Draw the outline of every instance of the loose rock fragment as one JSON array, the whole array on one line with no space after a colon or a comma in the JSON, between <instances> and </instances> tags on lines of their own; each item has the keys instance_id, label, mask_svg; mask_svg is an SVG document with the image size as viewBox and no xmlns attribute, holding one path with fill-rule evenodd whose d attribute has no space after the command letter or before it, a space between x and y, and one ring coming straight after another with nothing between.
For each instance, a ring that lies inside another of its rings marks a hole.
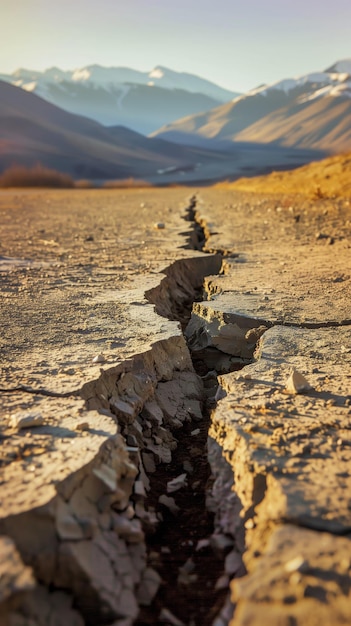
<instances>
[{"instance_id":1,"label":"loose rock fragment","mask_svg":"<svg viewBox=\"0 0 351 626\"><path fill-rule=\"evenodd\" d=\"M166 495L161 495L158 500L160 504L162 504L167 508L169 509L171 513L176 514L177 514L180 509L179 508L176 504L174 498L170 497Z\"/></svg>"},{"instance_id":2,"label":"loose rock fragment","mask_svg":"<svg viewBox=\"0 0 351 626\"><path fill-rule=\"evenodd\" d=\"M215 533L210 538L210 544L213 551L217 554L219 558L222 558L225 553L233 546L233 539L223 534Z\"/></svg>"},{"instance_id":3,"label":"loose rock fragment","mask_svg":"<svg viewBox=\"0 0 351 626\"><path fill-rule=\"evenodd\" d=\"M142 497L146 497L146 493L143 481L141 480L137 480L134 484L134 494Z\"/></svg>"},{"instance_id":4,"label":"loose rock fragment","mask_svg":"<svg viewBox=\"0 0 351 626\"><path fill-rule=\"evenodd\" d=\"M303 393L312 389L311 386L303 375L295 369L293 369L286 383L286 391L289 393L296 394Z\"/></svg>"},{"instance_id":5,"label":"loose rock fragment","mask_svg":"<svg viewBox=\"0 0 351 626\"><path fill-rule=\"evenodd\" d=\"M241 569L243 568L243 564L241 555L237 552L234 550L227 554L227 555L225 559L225 570L226 574L231 575L231 576L235 574Z\"/></svg>"},{"instance_id":6,"label":"loose rock fragment","mask_svg":"<svg viewBox=\"0 0 351 626\"><path fill-rule=\"evenodd\" d=\"M100 479L107 488L112 493L116 492L117 487L116 476L116 472L112 468L105 464L101 464L100 468L94 468L93 471L96 477Z\"/></svg>"},{"instance_id":7,"label":"loose rock fragment","mask_svg":"<svg viewBox=\"0 0 351 626\"><path fill-rule=\"evenodd\" d=\"M22 413L17 413L11 416L9 423L10 426L19 430L23 428L29 428L41 426L44 422L43 416L39 413L24 413L20 412Z\"/></svg>"},{"instance_id":8,"label":"loose rock fragment","mask_svg":"<svg viewBox=\"0 0 351 626\"><path fill-rule=\"evenodd\" d=\"M154 224L155 229L163 229L165 228L165 224L163 222L159 222Z\"/></svg>"},{"instance_id":9,"label":"loose rock fragment","mask_svg":"<svg viewBox=\"0 0 351 626\"><path fill-rule=\"evenodd\" d=\"M153 473L156 471L156 467L153 455L143 452L142 455L142 460L145 470L149 473Z\"/></svg>"},{"instance_id":10,"label":"loose rock fragment","mask_svg":"<svg viewBox=\"0 0 351 626\"><path fill-rule=\"evenodd\" d=\"M101 354L96 355L92 360L93 363L103 363L107 360L106 359L104 355L100 353Z\"/></svg>"},{"instance_id":11,"label":"loose rock fragment","mask_svg":"<svg viewBox=\"0 0 351 626\"><path fill-rule=\"evenodd\" d=\"M75 425L75 430L80 431L85 431L89 430L89 423L87 422L80 422Z\"/></svg>"},{"instance_id":12,"label":"loose rock fragment","mask_svg":"<svg viewBox=\"0 0 351 626\"><path fill-rule=\"evenodd\" d=\"M187 475L188 474L184 473L169 481L167 484L167 493L171 493L177 491L187 485Z\"/></svg>"},{"instance_id":13,"label":"loose rock fragment","mask_svg":"<svg viewBox=\"0 0 351 626\"><path fill-rule=\"evenodd\" d=\"M250 343L257 343L257 342L267 329L267 327L263 325L260 326L256 328L254 328L249 329L246 333L245 336L246 341Z\"/></svg>"},{"instance_id":14,"label":"loose rock fragment","mask_svg":"<svg viewBox=\"0 0 351 626\"><path fill-rule=\"evenodd\" d=\"M139 603L143 606L150 606L158 590L162 580L158 573L152 568L147 567L143 573L143 577L138 590L137 597Z\"/></svg>"},{"instance_id":15,"label":"loose rock fragment","mask_svg":"<svg viewBox=\"0 0 351 626\"><path fill-rule=\"evenodd\" d=\"M195 399L195 400L192 399L187 401L187 409L193 420L197 421L201 421L203 418L203 414L202 410L201 403L200 401Z\"/></svg>"},{"instance_id":16,"label":"loose rock fragment","mask_svg":"<svg viewBox=\"0 0 351 626\"><path fill-rule=\"evenodd\" d=\"M195 563L190 557L184 564L183 566L179 568L179 572L177 580L178 584L189 585L196 581L198 578L197 574L193 573L195 569Z\"/></svg>"},{"instance_id":17,"label":"loose rock fragment","mask_svg":"<svg viewBox=\"0 0 351 626\"><path fill-rule=\"evenodd\" d=\"M184 622L180 621L172 612L165 608L164 607L161 611L159 618L159 621L163 623L170 624L173 626L185 626Z\"/></svg>"},{"instance_id":18,"label":"loose rock fragment","mask_svg":"<svg viewBox=\"0 0 351 626\"><path fill-rule=\"evenodd\" d=\"M183 463L183 469L188 473L192 474L194 470L194 468L190 461L186 460Z\"/></svg>"},{"instance_id":19,"label":"loose rock fragment","mask_svg":"<svg viewBox=\"0 0 351 626\"><path fill-rule=\"evenodd\" d=\"M196 547L196 551L199 551L208 547L209 547L210 543L209 539L205 538L198 541Z\"/></svg>"},{"instance_id":20,"label":"loose rock fragment","mask_svg":"<svg viewBox=\"0 0 351 626\"><path fill-rule=\"evenodd\" d=\"M308 564L306 560L300 555L293 559L287 562L284 567L285 571L289 573L298 571L303 572L306 568Z\"/></svg>"},{"instance_id":21,"label":"loose rock fragment","mask_svg":"<svg viewBox=\"0 0 351 626\"><path fill-rule=\"evenodd\" d=\"M228 589L229 587L229 576L225 575L222 575L216 582L215 586L215 590Z\"/></svg>"},{"instance_id":22,"label":"loose rock fragment","mask_svg":"<svg viewBox=\"0 0 351 626\"><path fill-rule=\"evenodd\" d=\"M115 515L113 521L115 531L119 537L124 539L130 543L138 543L144 540L144 534L142 530L140 520L134 519L130 520L120 515Z\"/></svg>"}]
</instances>

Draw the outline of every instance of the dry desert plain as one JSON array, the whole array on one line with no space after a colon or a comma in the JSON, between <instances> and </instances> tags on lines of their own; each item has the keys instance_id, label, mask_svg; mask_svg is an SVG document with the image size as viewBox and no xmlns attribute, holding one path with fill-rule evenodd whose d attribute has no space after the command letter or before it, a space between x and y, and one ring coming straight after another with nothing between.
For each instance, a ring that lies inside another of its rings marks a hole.
<instances>
[{"instance_id":1,"label":"dry desert plain","mask_svg":"<svg viewBox=\"0 0 351 626\"><path fill-rule=\"evenodd\" d=\"M5 190L0 192L1 356L0 624L8 626L169 624L231 626L335 626L351 624L351 303L351 195L301 194L282 188L273 194L224 186L208 188L113 190Z\"/></svg>"}]
</instances>

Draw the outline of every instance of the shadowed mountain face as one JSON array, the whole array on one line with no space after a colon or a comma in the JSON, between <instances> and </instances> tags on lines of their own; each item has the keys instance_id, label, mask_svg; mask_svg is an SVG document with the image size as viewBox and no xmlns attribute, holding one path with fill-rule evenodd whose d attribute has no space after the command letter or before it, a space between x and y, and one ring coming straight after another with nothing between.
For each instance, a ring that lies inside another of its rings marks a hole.
<instances>
[{"instance_id":1,"label":"shadowed mountain face","mask_svg":"<svg viewBox=\"0 0 351 626\"><path fill-rule=\"evenodd\" d=\"M105 68L95 64L75 71L63 71L58 68L51 68L43 72L20 69L10 75L0 75L1 79L36 95L70 112L89 117L105 125L123 125L144 134L148 134L165 124L184 116L210 109L233 98L238 94L222 88L209 81L190 74L177 72L158 66L148 73L140 72L127 68Z\"/></svg>"},{"instance_id":2,"label":"shadowed mountain face","mask_svg":"<svg viewBox=\"0 0 351 626\"><path fill-rule=\"evenodd\" d=\"M284 80L269 86L262 86L208 112L186 117L164 127L152 135L178 142L196 145L204 145L204 141L211 140L231 142L242 141L293 147L325 150L336 152L351 149L351 60L344 60L337 63L325 72L311 74L297 78Z\"/></svg>"}]
</instances>

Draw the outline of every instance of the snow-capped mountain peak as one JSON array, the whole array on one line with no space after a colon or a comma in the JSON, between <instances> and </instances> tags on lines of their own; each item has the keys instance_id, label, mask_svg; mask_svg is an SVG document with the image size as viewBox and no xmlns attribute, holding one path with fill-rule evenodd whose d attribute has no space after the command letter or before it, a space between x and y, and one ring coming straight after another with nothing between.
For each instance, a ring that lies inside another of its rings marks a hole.
<instances>
[{"instance_id":1,"label":"snow-capped mountain peak","mask_svg":"<svg viewBox=\"0 0 351 626\"><path fill-rule=\"evenodd\" d=\"M323 72L314 72L304 75L286 79L270 84L263 84L236 98L232 102L237 103L241 100L256 96L261 96L266 97L271 96L275 93L288 97L296 97L299 104L325 96L337 97L341 96L350 97L351 91L351 58L338 62L327 70Z\"/></svg>"},{"instance_id":2,"label":"snow-capped mountain peak","mask_svg":"<svg viewBox=\"0 0 351 626\"><path fill-rule=\"evenodd\" d=\"M86 68L82 68L84 69L80 69L74 70L71 76L71 80L75 82L86 81L90 79L91 77L91 72Z\"/></svg>"},{"instance_id":3,"label":"snow-capped mountain peak","mask_svg":"<svg viewBox=\"0 0 351 626\"><path fill-rule=\"evenodd\" d=\"M291 77L269 84L263 84L223 105L217 107L208 112L186 117L159 129L153 136L195 145L203 145L203 141L245 142L292 146L322 150L349 150L351 143L351 72L351 59L337 62L326 71L309 73L302 76Z\"/></svg>"},{"instance_id":4,"label":"snow-capped mountain peak","mask_svg":"<svg viewBox=\"0 0 351 626\"><path fill-rule=\"evenodd\" d=\"M24 88L27 83L37 82L37 92L41 93L52 83L59 85L64 82L75 84L97 86L109 92L121 91L123 84L135 85L156 86L169 90L179 89L194 94L198 93L218 101L219 103L228 101L236 94L198 76L182 72L178 72L162 66L156 66L149 72L144 72L125 67L106 67L96 64L65 71L55 67L50 68L42 72L20 68L10 75L3 75L3 78L9 82L13 83Z\"/></svg>"},{"instance_id":5,"label":"snow-capped mountain peak","mask_svg":"<svg viewBox=\"0 0 351 626\"><path fill-rule=\"evenodd\" d=\"M350 75L351 75L351 58L347 58L347 59L340 60L336 62L336 63L326 70L325 71L330 74L331 73L344 73Z\"/></svg>"},{"instance_id":6,"label":"snow-capped mountain peak","mask_svg":"<svg viewBox=\"0 0 351 626\"><path fill-rule=\"evenodd\" d=\"M29 91L70 112L82 114L108 126L123 125L142 133L148 134L163 125L180 117L210 109L230 100L236 94L196 75L179 72L160 66L155 66L149 73L125 67L106 67L96 64L65 71L55 66L43 71L20 69L13 73L0 75L1 79L25 90Z\"/></svg>"},{"instance_id":7,"label":"snow-capped mountain peak","mask_svg":"<svg viewBox=\"0 0 351 626\"><path fill-rule=\"evenodd\" d=\"M337 84L344 81L348 76L347 74L335 72L334 73L322 72L315 72L304 75L282 80L268 85L264 85L249 91L246 95L267 95L268 92L274 90L282 91L287 94L294 89L304 86L310 85L314 89L318 86Z\"/></svg>"},{"instance_id":8,"label":"snow-capped mountain peak","mask_svg":"<svg viewBox=\"0 0 351 626\"><path fill-rule=\"evenodd\" d=\"M154 79L160 79L164 77L164 70L160 67L156 67L148 74L149 78Z\"/></svg>"}]
</instances>

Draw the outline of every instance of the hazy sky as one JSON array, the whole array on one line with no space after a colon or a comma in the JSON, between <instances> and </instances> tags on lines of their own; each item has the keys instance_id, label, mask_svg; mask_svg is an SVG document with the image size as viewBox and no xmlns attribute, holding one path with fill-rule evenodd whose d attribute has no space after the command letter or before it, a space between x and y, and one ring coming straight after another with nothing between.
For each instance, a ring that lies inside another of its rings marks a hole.
<instances>
[{"instance_id":1,"label":"hazy sky","mask_svg":"<svg viewBox=\"0 0 351 626\"><path fill-rule=\"evenodd\" d=\"M108 66L126 66L145 71L162 64L175 70L195 73L233 90L244 91L263 83L326 68L338 59L351 58L351 0L21 0L0 0L1 45L0 50L0 73L9 73L20 67L41 70L55 65L67 70L95 63Z\"/></svg>"}]
</instances>

